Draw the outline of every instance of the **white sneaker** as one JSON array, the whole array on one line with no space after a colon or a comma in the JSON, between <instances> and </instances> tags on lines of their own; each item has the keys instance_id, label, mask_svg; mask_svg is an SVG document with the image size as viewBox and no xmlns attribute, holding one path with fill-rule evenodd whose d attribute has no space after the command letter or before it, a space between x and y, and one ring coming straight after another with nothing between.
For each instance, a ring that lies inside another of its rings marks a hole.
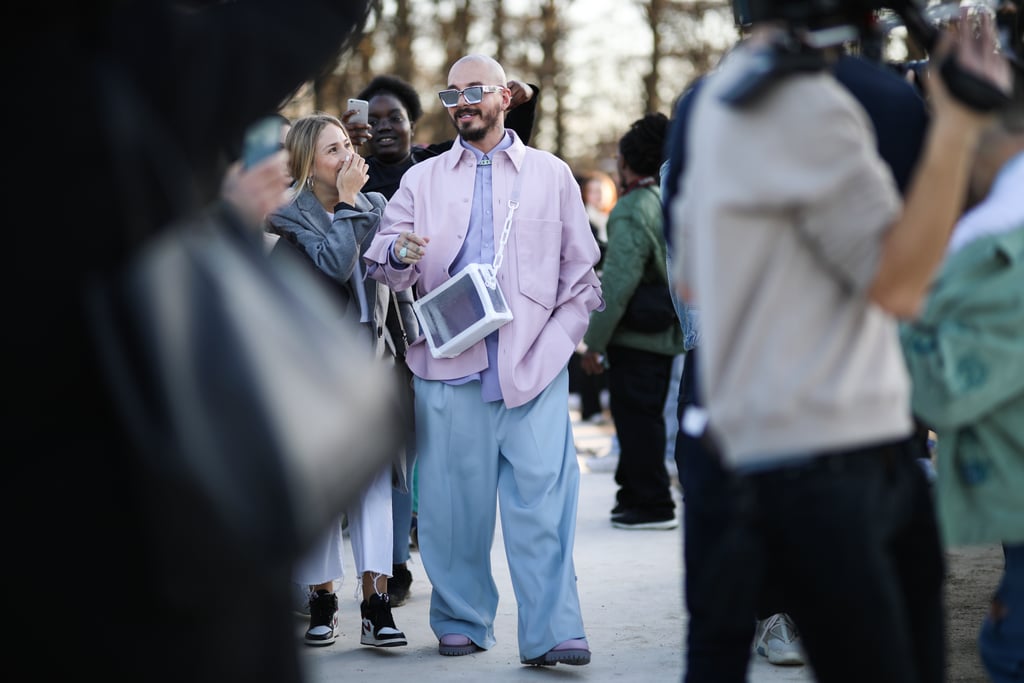
<instances>
[{"instance_id":1,"label":"white sneaker","mask_svg":"<svg viewBox=\"0 0 1024 683\"><path fill-rule=\"evenodd\" d=\"M778 665L803 665L805 660L796 626L785 613L778 613L758 623L756 641L756 652L760 655L766 657L771 664Z\"/></svg>"}]
</instances>

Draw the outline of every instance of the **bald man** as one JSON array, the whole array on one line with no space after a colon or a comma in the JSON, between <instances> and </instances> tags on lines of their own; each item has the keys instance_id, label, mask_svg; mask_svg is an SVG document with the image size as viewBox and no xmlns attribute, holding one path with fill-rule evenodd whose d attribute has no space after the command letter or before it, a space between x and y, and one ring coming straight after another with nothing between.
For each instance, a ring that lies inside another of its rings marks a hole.
<instances>
[{"instance_id":1,"label":"bald man","mask_svg":"<svg viewBox=\"0 0 1024 683\"><path fill-rule=\"evenodd\" d=\"M494 624L499 596L491 573L490 556L499 502L505 547L518 607L518 645L523 665L589 664L591 656L582 621L573 558L579 471L568 412L568 361L586 331L590 312L604 307L595 267L600 254L571 168L551 154L528 147L504 124L511 97L503 67L488 56L469 54L450 67L447 89L438 94L459 136L449 151L410 167L385 210L379 232L364 256L371 275L399 291L413 286L422 298L471 264L495 264L497 281L514 318L453 358L433 357L422 337L410 346L406 360L414 376L417 428L420 554L432 586L430 621L442 655L461 656L494 646Z\"/></svg>"}]
</instances>

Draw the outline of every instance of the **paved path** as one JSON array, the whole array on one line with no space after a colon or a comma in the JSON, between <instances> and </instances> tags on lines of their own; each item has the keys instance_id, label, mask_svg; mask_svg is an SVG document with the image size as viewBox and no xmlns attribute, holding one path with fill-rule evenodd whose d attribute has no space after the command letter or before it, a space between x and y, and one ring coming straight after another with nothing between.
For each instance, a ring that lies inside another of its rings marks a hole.
<instances>
[{"instance_id":1,"label":"paved path","mask_svg":"<svg viewBox=\"0 0 1024 683\"><path fill-rule=\"evenodd\" d=\"M678 683L683 674L686 616L682 599L682 530L660 531L619 530L610 526L609 517L616 489L610 466L613 429L609 426L573 423L582 473L575 556L584 621L594 658L589 666L523 667L519 662L516 640L515 604L499 529L492 554L494 574L501 595L495 629L498 643L491 650L462 657L443 657L437 654L437 642L428 625L429 583L415 550L409 565L414 577L410 601L394 611L396 622L409 638L409 646L390 649L359 646L359 612L352 579L348 577L339 591L341 634L333 646L314 648L300 645L309 683L349 683L357 680L378 683L419 683L429 681L469 681L488 683L515 681L558 681ZM815 681L808 667L775 667L753 654L749 678L750 683ZM297 642L305 628L305 621L296 618ZM350 548L345 567L352 568Z\"/></svg>"}]
</instances>

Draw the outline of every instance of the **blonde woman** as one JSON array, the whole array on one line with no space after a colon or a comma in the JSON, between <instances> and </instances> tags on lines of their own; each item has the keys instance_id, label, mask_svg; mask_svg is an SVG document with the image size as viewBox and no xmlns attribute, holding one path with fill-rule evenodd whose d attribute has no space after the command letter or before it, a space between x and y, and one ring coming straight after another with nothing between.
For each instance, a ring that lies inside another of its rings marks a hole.
<instances>
[{"instance_id":1,"label":"blonde woman","mask_svg":"<svg viewBox=\"0 0 1024 683\"><path fill-rule=\"evenodd\" d=\"M393 362L393 344L384 324L390 299L388 286L364 278L359 256L375 233L386 201L381 194L360 192L367 179L367 163L356 153L340 119L318 112L294 121L284 143L290 154L290 172L295 181L295 194L291 202L269 216L270 229L296 246L333 284L344 304L345 314L359 323L382 362ZM404 474L404 466L382 470L368 485L358 500L346 510L356 571L361 579L361 644L380 647L406 646L406 636L394 625L387 585L392 566L392 475L396 470ZM342 524L340 518L297 565L292 580L309 588L309 624L304 643L315 646L330 645L337 639L338 603L333 580L344 576Z\"/></svg>"}]
</instances>

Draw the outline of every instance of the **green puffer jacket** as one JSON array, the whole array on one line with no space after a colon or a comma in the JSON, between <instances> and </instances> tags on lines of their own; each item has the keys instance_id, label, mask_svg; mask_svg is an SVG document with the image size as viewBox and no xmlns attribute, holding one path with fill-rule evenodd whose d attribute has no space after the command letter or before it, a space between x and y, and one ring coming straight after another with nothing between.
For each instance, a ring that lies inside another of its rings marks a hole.
<instances>
[{"instance_id":1,"label":"green puffer jacket","mask_svg":"<svg viewBox=\"0 0 1024 683\"><path fill-rule=\"evenodd\" d=\"M666 245L663 237L661 199L660 190L654 185L636 188L619 199L609 216L607 225L608 243L601 277L602 295L605 301L605 310L591 313L588 330L584 338L588 350L603 353L611 346L619 346L672 356L684 353L683 335L679 324L670 325L666 330L652 333L634 331L618 325L633 293L640 283L667 282L666 265Z\"/></svg>"}]
</instances>

